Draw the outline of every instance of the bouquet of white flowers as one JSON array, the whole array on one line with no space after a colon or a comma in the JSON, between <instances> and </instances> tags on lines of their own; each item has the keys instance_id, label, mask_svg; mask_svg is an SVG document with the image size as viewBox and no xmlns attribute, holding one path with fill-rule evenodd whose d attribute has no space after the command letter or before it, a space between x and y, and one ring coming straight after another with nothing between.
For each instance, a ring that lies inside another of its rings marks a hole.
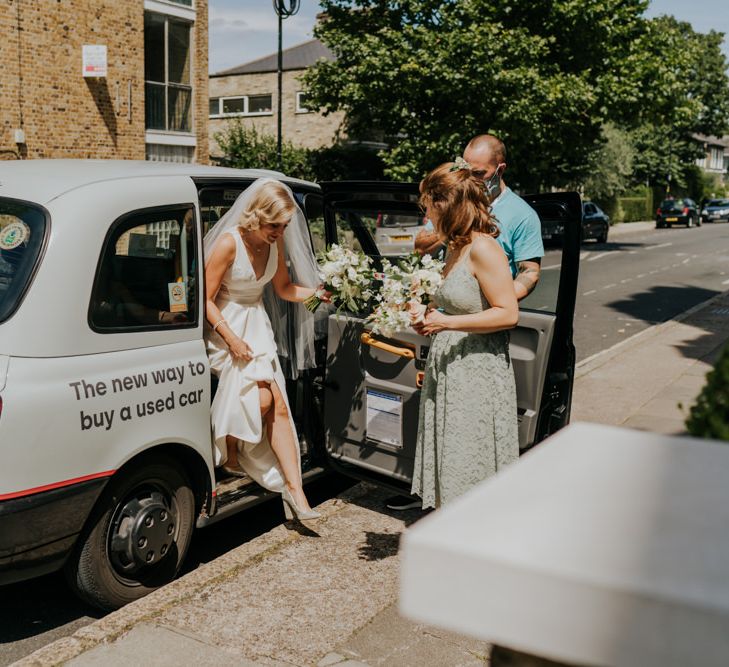
<instances>
[{"instance_id":1,"label":"bouquet of white flowers","mask_svg":"<svg viewBox=\"0 0 729 667\"><path fill-rule=\"evenodd\" d=\"M330 301L338 310L345 308L354 312L359 312L374 295L372 287L373 278L372 261L365 253L355 251L333 244L328 250L319 254L319 275L323 285L315 294L304 302L305 306L312 312L316 310L322 302L326 292L330 293Z\"/></svg>"},{"instance_id":2,"label":"bouquet of white flowers","mask_svg":"<svg viewBox=\"0 0 729 667\"><path fill-rule=\"evenodd\" d=\"M442 273L444 262L435 259L428 255L421 256L417 253L412 253L395 264L383 259L383 272L373 276L383 281L382 289L375 297L377 304L373 312L366 320L374 333L390 337L397 331L407 329L415 322L422 321L428 305L442 283Z\"/></svg>"}]
</instances>

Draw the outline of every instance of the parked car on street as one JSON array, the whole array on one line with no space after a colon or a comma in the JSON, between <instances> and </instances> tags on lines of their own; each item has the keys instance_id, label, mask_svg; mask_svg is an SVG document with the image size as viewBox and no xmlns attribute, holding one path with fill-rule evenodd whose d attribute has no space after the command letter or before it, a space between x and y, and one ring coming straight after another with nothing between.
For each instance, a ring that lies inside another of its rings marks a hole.
<instances>
[{"instance_id":1,"label":"parked car on street","mask_svg":"<svg viewBox=\"0 0 729 667\"><path fill-rule=\"evenodd\" d=\"M594 239L599 243L606 243L608 239L608 235L610 224L609 217L594 203L586 200L583 204L583 215L582 226L583 240Z\"/></svg>"},{"instance_id":2,"label":"parked car on street","mask_svg":"<svg viewBox=\"0 0 729 667\"><path fill-rule=\"evenodd\" d=\"M697 205L692 199L688 198L671 199L670 198L662 201L656 212L656 228L670 227L675 224L682 224L688 227L697 226L701 226L701 217Z\"/></svg>"},{"instance_id":3,"label":"parked car on street","mask_svg":"<svg viewBox=\"0 0 729 667\"><path fill-rule=\"evenodd\" d=\"M594 202L584 201L582 205L581 240L595 239L599 244L607 242L610 224L609 218ZM560 246L564 237L564 226L562 221L558 219L544 219L542 223L541 233L543 242L548 246Z\"/></svg>"},{"instance_id":4,"label":"parked car on street","mask_svg":"<svg viewBox=\"0 0 729 667\"><path fill-rule=\"evenodd\" d=\"M405 255L414 251L415 236L422 230L424 223L423 215L406 214L391 214L379 215L375 222L375 236L377 245L381 254L388 257Z\"/></svg>"},{"instance_id":5,"label":"parked car on street","mask_svg":"<svg viewBox=\"0 0 729 667\"><path fill-rule=\"evenodd\" d=\"M63 569L73 589L89 603L108 610L139 598L173 579L184 561L192 532L274 496L247 478L225 477L214 469L209 410L214 390L203 338L204 305L202 237L253 180L264 175L288 183L308 219L314 248L337 243L366 252L378 263L395 241L378 239L376 221L394 216L421 220L417 184L370 182L312 184L275 172L135 161L34 160L0 163L0 585ZM299 435L305 482L323 473L327 466L404 491L410 488L418 419L419 390L431 340L409 329L390 338L372 335L361 314L333 313L321 307L316 368L291 376L286 388ZM575 359L572 332L579 262L581 202L576 192L526 196L544 222L564 229L561 270L545 272L536 290L522 302L519 325L511 333L511 356L516 379L520 443L524 451L569 422Z\"/></svg>"},{"instance_id":6,"label":"parked car on street","mask_svg":"<svg viewBox=\"0 0 729 667\"><path fill-rule=\"evenodd\" d=\"M701 217L704 222L712 222L729 221L729 199L713 199L706 202L701 212Z\"/></svg>"}]
</instances>

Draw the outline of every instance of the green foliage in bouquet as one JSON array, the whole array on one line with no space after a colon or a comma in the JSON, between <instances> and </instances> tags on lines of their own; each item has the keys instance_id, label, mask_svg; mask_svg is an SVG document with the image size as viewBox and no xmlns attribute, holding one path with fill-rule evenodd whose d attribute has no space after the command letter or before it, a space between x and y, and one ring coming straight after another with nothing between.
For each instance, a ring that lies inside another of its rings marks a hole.
<instances>
[{"instance_id":1,"label":"green foliage in bouquet","mask_svg":"<svg viewBox=\"0 0 729 667\"><path fill-rule=\"evenodd\" d=\"M724 349L716 364L715 368L707 376L707 382L700 394L695 405L691 409L686 425L690 434L699 437L723 440L729 441L729 344Z\"/></svg>"},{"instance_id":2,"label":"green foliage in bouquet","mask_svg":"<svg viewBox=\"0 0 729 667\"><path fill-rule=\"evenodd\" d=\"M354 313L363 313L374 296L372 261L366 254L334 243L329 249L318 253L319 275L323 286L311 297L303 303L312 313L321 305L324 292L328 292L331 304L339 311L345 310Z\"/></svg>"}]
</instances>

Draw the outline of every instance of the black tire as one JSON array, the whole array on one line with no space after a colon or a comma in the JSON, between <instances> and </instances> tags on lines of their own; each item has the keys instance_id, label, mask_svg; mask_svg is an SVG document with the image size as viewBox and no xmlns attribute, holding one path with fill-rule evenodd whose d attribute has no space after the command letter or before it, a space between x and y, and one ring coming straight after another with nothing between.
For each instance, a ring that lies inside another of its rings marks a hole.
<instances>
[{"instance_id":1,"label":"black tire","mask_svg":"<svg viewBox=\"0 0 729 667\"><path fill-rule=\"evenodd\" d=\"M608 237L608 228L607 224L604 228L604 229L600 235L596 238L596 242L602 244L607 243Z\"/></svg>"},{"instance_id":2,"label":"black tire","mask_svg":"<svg viewBox=\"0 0 729 667\"><path fill-rule=\"evenodd\" d=\"M96 505L65 568L66 579L79 596L92 605L108 612L144 596L174 579L188 550L194 526L195 508L194 494L185 470L173 459L163 456L153 456L113 477ZM139 561L144 555L149 558L152 553L152 565ZM131 509L139 509L136 514L130 514ZM150 533L148 543L144 530ZM158 546L157 552L149 547Z\"/></svg>"}]
</instances>

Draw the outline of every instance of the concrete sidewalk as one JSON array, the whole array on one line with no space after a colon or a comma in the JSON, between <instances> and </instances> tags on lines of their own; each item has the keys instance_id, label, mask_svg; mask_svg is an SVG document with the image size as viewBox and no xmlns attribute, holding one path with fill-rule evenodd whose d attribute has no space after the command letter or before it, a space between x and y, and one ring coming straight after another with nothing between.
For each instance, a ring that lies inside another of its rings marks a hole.
<instances>
[{"instance_id":1,"label":"concrete sidewalk","mask_svg":"<svg viewBox=\"0 0 729 667\"><path fill-rule=\"evenodd\" d=\"M399 536L408 524L420 517L420 512L389 513L383 509L385 493L362 483L320 507L325 517L311 530L281 526L203 566L144 599L130 605L38 651L15 664L40 666L66 664L76 667L142 665L358 665L482 665L488 662L487 644L409 622L397 614ZM668 433L682 433L685 414L703 385L705 375L729 337L729 291L683 314L680 318L655 326L579 364L575 381L572 420L593 421Z\"/></svg>"},{"instance_id":2,"label":"concrete sidewalk","mask_svg":"<svg viewBox=\"0 0 729 667\"><path fill-rule=\"evenodd\" d=\"M618 223L610 226L608 237L608 241L617 236L618 237L628 234L649 231L655 229L655 221L638 221L640 222L622 223Z\"/></svg>"}]
</instances>

